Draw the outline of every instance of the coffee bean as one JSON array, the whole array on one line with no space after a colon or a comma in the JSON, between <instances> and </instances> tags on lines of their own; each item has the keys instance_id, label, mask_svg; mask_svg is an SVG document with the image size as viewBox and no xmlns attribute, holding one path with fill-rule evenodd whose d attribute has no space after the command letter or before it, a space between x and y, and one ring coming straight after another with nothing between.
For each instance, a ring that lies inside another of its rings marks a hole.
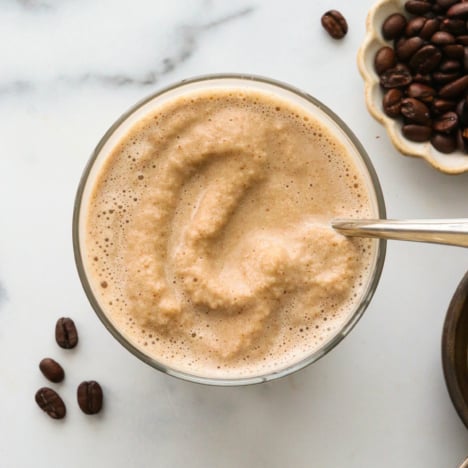
<instances>
[{"instance_id":1,"label":"coffee bean","mask_svg":"<svg viewBox=\"0 0 468 468\"><path fill-rule=\"evenodd\" d=\"M66 413L66 408L64 403L60 396L52 389L47 387L43 387L38 390L35 395L35 400L39 407L48 414L51 418L56 419L61 419L65 417Z\"/></svg>"},{"instance_id":2,"label":"coffee bean","mask_svg":"<svg viewBox=\"0 0 468 468\"><path fill-rule=\"evenodd\" d=\"M430 40L434 44L440 46L448 45L450 44L454 44L456 41L454 36L448 32L441 31L437 31L439 32L434 33Z\"/></svg>"},{"instance_id":3,"label":"coffee bean","mask_svg":"<svg viewBox=\"0 0 468 468\"><path fill-rule=\"evenodd\" d=\"M404 62L408 60L424 45L425 41L419 37L415 36L408 39L403 39L398 42L396 48L396 54L400 60Z\"/></svg>"},{"instance_id":4,"label":"coffee bean","mask_svg":"<svg viewBox=\"0 0 468 468\"><path fill-rule=\"evenodd\" d=\"M426 13L430 11L432 7L431 3L421 0L408 0L405 4L405 8L407 12L419 15Z\"/></svg>"},{"instance_id":5,"label":"coffee bean","mask_svg":"<svg viewBox=\"0 0 468 468\"><path fill-rule=\"evenodd\" d=\"M466 75L446 85L439 90L439 95L441 98L448 99L456 98L462 95L468 88L468 75Z\"/></svg>"},{"instance_id":6,"label":"coffee bean","mask_svg":"<svg viewBox=\"0 0 468 468\"><path fill-rule=\"evenodd\" d=\"M440 71L436 72L435 71L432 75L434 82L435 82L439 85L443 85L451 82L454 81L460 77L460 73L456 72L449 73L445 73Z\"/></svg>"},{"instance_id":7,"label":"coffee bean","mask_svg":"<svg viewBox=\"0 0 468 468\"><path fill-rule=\"evenodd\" d=\"M459 119L459 121L464 127L468 126L468 98L464 97L466 98L461 99L457 105L456 108L456 112Z\"/></svg>"},{"instance_id":8,"label":"coffee bean","mask_svg":"<svg viewBox=\"0 0 468 468\"><path fill-rule=\"evenodd\" d=\"M436 4L440 6L445 9L449 7L458 1L459 0L436 0Z\"/></svg>"},{"instance_id":9,"label":"coffee bean","mask_svg":"<svg viewBox=\"0 0 468 468\"><path fill-rule=\"evenodd\" d=\"M401 107L401 114L411 123L426 125L430 123L430 115L428 107L420 101L414 98L406 98L402 100Z\"/></svg>"},{"instance_id":10,"label":"coffee bean","mask_svg":"<svg viewBox=\"0 0 468 468\"><path fill-rule=\"evenodd\" d=\"M464 21L459 19L454 19L446 18L441 22L440 26L440 30L449 32L455 35L465 34L466 30L466 26Z\"/></svg>"},{"instance_id":11,"label":"coffee bean","mask_svg":"<svg viewBox=\"0 0 468 468\"><path fill-rule=\"evenodd\" d=\"M415 98L423 102L427 103L432 102L436 93L435 89L427 85L420 83L416 83L412 82L408 87L407 92L408 97Z\"/></svg>"},{"instance_id":12,"label":"coffee bean","mask_svg":"<svg viewBox=\"0 0 468 468\"><path fill-rule=\"evenodd\" d=\"M77 396L78 404L81 410L86 414L90 415L98 413L102 407L103 397L103 393L100 385L95 381L83 381L78 387L77 392Z\"/></svg>"},{"instance_id":13,"label":"coffee bean","mask_svg":"<svg viewBox=\"0 0 468 468\"><path fill-rule=\"evenodd\" d=\"M403 93L398 88L392 88L385 93L383 100L383 109L386 115L390 117L395 118L400 115L401 103L403 97Z\"/></svg>"},{"instance_id":14,"label":"coffee bean","mask_svg":"<svg viewBox=\"0 0 468 468\"><path fill-rule=\"evenodd\" d=\"M394 67L385 71L381 76L380 83L385 88L393 88L405 86L412 82L412 77L410 71L406 69L398 67Z\"/></svg>"},{"instance_id":15,"label":"coffee bean","mask_svg":"<svg viewBox=\"0 0 468 468\"><path fill-rule=\"evenodd\" d=\"M422 16L411 18L408 22L405 29L405 33L406 37L419 36L422 29L425 24L428 20L428 19Z\"/></svg>"},{"instance_id":16,"label":"coffee bean","mask_svg":"<svg viewBox=\"0 0 468 468\"><path fill-rule=\"evenodd\" d=\"M439 30L439 28L440 24L438 20L434 18L435 19L429 19L426 21L419 34L420 37L425 40L429 40L433 35L433 34Z\"/></svg>"},{"instance_id":17,"label":"coffee bean","mask_svg":"<svg viewBox=\"0 0 468 468\"><path fill-rule=\"evenodd\" d=\"M430 72L436 68L440 62L442 58L442 54L438 48L432 45L426 45L417 51L411 58L409 62L410 67L417 72L421 74L425 74Z\"/></svg>"},{"instance_id":18,"label":"coffee bean","mask_svg":"<svg viewBox=\"0 0 468 468\"><path fill-rule=\"evenodd\" d=\"M448 17L464 17L468 16L468 3L466 2L460 2L462 3L457 3L453 5L448 9L446 13Z\"/></svg>"},{"instance_id":19,"label":"coffee bean","mask_svg":"<svg viewBox=\"0 0 468 468\"><path fill-rule=\"evenodd\" d=\"M426 74L422 75L423 74L415 73L417 74L413 75L413 82L422 83L422 84L431 85L432 83L432 78L430 74Z\"/></svg>"},{"instance_id":20,"label":"coffee bean","mask_svg":"<svg viewBox=\"0 0 468 468\"><path fill-rule=\"evenodd\" d=\"M348 30L348 26L346 20L340 12L336 10L330 10L323 14L321 19L321 23L324 28L332 38L337 39L341 39L347 34Z\"/></svg>"},{"instance_id":21,"label":"coffee bean","mask_svg":"<svg viewBox=\"0 0 468 468\"><path fill-rule=\"evenodd\" d=\"M443 60L440 65L439 68L441 72L448 73L459 72L461 67L460 62L452 59L447 59L449 60Z\"/></svg>"},{"instance_id":22,"label":"coffee bean","mask_svg":"<svg viewBox=\"0 0 468 468\"><path fill-rule=\"evenodd\" d=\"M451 111L444 114L437 119L433 123L433 127L434 131L446 134L453 132L457 128L458 124L458 117L455 112Z\"/></svg>"},{"instance_id":23,"label":"coffee bean","mask_svg":"<svg viewBox=\"0 0 468 468\"><path fill-rule=\"evenodd\" d=\"M78 334L74 323L72 319L63 317L57 320L55 331L55 336L57 344L61 347L67 349L73 348L77 345L78 341Z\"/></svg>"},{"instance_id":24,"label":"coffee bean","mask_svg":"<svg viewBox=\"0 0 468 468\"><path fill-rule=\"evenodd\" d=\"M51 381L57 383L63 381L65 375L62 367L59 363L54 360L50 358L45 358L40 361L39 367L44 376Z\"/></svg>"},{"instance_id":25,"label":"coffee bean","mask_svg":"<svg viewBox=\"0 0 468 468\"><path fill-rule=\"evenodd\" d=\"M375 56L374 65L376 72L380 75L387 70L394 67L396 64L396 58L394 50L390 47L386 46L379 49Z\"/></svg>"},{"instance_id":26,"label":"coffee bean","mask_svg":"<svg viewBox=\"0 0 468 468\"><path fill-rule=\"evenodd\" d=\"M444 135L437 133L431 139L431 143L434 147L436 149L441 152L446 154L451 153L455 151L457 147L457 142L455 137L448 135Z\"/></svg>"},{"instance_id":27,"label":"coffee bean","mask_svg":"<svg viewBox=\"0 0 468 468\"><path fill-rule=\"evenodd\" d=\"M450 111L454 110L456 108L456 104L454 101L437 98L432 103L431 108L436 115L439 115L444 113Z\"/></svg>"},{"instance_id":28,"label":"coffee bean","mask_svg":"<svg viewBox=\"0 0 468 468\"><path fill-rule=\"evenodd\" d=\"M383 22L382 33L385 38L393 41L393 55L391 47L380 47L374 58L374 67L380 77L380 83L385 92L382 102L383 112L391 118L403 117L403 126L402 131L405 137L413 141L426 141L431 139L435 148L442 152L449 152L456 146L468 149L468 98L464 99L468 92L468 0L409 0L404 3L406 11L414 15L406 19L398 12L387 17Z\"/></svg>"},{"instance_id":29,"label":"coffee bean","mask_svg":"<svg viewBox=\"0 0 468 468\"><path fill-rule=\"evenodd\" d=\"M432 131L430 127L421 125L409 124L405 124L407 125L403 125L402 130L403 135L408 139L415 142L424 142L429 140L431 136Z\"/></svg>"},{"instance_id":30,"label":"coffee bean","mask_svg":"<svg viewBox=\"0 0 468 468\"><path fill-rule=\"evenodd\" d=\"M451 44L449 45L443 46L442 50L445 55L449 58L456 59L462 59L464 55L464 47L460 44Z\"/></svg>"},{"instance_id":31,"label":"coffee bean","mask_svg":"<svg viewBox=\"0 0 468 468\"><path fill-rule=\"evenodd\" d=\"M402 36L405 30L407 24L407 20L401 13L396 13L389 16L384 22L382 26L382 35L386 40L390 40L397 39Z\"/></svg>"},{"instance_id":32,"label":"coffee bean","mask_svg":"<svg viewBox=\"0 0 468 468\"><path fill-rule=\"evenodd\" d=\"M456 139L458 151L467 152L468 148L468 142L466 138L464 137L464 133L466 133L466 129L458 129L456 133Z\"/></svg>"}]
</instances>

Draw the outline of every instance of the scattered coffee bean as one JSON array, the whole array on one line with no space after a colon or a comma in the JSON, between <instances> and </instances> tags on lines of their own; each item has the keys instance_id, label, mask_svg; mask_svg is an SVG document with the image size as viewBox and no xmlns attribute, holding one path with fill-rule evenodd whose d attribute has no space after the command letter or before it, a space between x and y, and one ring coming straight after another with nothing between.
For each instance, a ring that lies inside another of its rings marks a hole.
<instances>
[{"instance_id":1,"label":"scattered coffee bean","mask_svg":"<svg viewBox=\"0 0 468 468\"><path fill-rule=\"evenodd\" d=\"M411 141L421 142L430 140L435 148L445 153L459 149L467 150L468 141L468 0L408 0L403 4L409 18L400 13L391 14L382 22L382 36L393 43L379 49L375 55L374 68L380 78L380 84L384 92L382 103L384 113L389 117L402 119L402 134Z\"/></svg>"},{"instance_id":2,"label":"scattered coffee bean","mask_svg":"<svg viewBox=\"0 0 468 468\"><path fill-rule=\"evenodd\" d=\"M402 36L404 32L407 25L407 20L402 14L396 13L389 16L384 22L382 28L382 35L386 40L390 40L397 39Z\"/></svg>"},{"instance_id":3,"label":"scattered coffee bean","mask_svg":"<svg viewBox=\"0 0 468 468\"><path fill-rule=\"evenodd\" d=\"M77 345L78 341L78 334L74 323L72 319L68 318L59 318L56 324L55 335L57 344L61 347L67 349L73 348Z\"/></svg>"},{"instance_id":4,"label":"scattered coffee bean","mask_svg":"<svg viewBox=\"0 0 468 468\"><path fill-rule=\"evenodd\" d=\"M339 11L335 10L330 10L323 14L321 19L321 23L324 28L332 38L337 39L341 39L347 34L348 30L348 26L345 18Z\"/></svg>"},{"instance_id":5,"label":"scattered coffee bean","mask_svg":"<svg viewBox=\"0 0 468 468\"><path fill-rule=\"evenodd\" d=\"M47 387L43 387L36 392L35 397L36 402L40 408L48 414L51 418L56 419L61 419L65 417L66 413L66 408L64 403L60 396L52 389Z\"/></svg>"},{"instance_id":6,"label":"scattered coffee bean","mask_svg":"<svg viewBox=\"0 0 468 468\"><path fill-rule=\"evenodd\" d=\"M77 396L78 404L81 410L86 414L90 415L98 413L102 407L103 398L103 394L101 386L95 381L83 381L78 387L77 392Z\"/></svg>"},{"instance_id":7,"label":"scattered coffee bean","mask_svg":"<svg viewBox=\"0 0 468 468\"><path fill-rule=\"evenodd\" d=\"M65 375L62 367L59 363L54 360L50 358L45 358L40 361L39 367L44 376L52 382L57 383L63 381Z\"/></svg>"}]
</instances>

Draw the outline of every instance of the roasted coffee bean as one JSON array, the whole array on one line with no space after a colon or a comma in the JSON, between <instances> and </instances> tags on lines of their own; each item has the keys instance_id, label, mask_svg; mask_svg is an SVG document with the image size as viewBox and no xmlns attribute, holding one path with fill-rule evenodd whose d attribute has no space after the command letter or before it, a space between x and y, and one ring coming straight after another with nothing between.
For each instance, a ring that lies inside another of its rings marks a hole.
<instances>
[{"instance_id":1,"label":"roasted coffee bean","mask_svg":"<svg viewBox=\"0 0 468 468\"><path fill-rule=\"evenodd\" d=\"M387 48L380 48L375 57L374 67L380 76L380 83L385 91L382 103L384 113L393 118L403 117L403 134L409 139L415 141L426 141L432 137L433 145L442 152L451 152L456 145L468 149L468 98L464 99L468 94L468 0L410 0L405 2L405 10L414 15L405 20L399 13L393 14L384 20L382 33L385 38L393 41L394 57Z\"/></svg>"},{"instance_id":2,"label":"roasted coffee bean","mask_svg":"<svg viewBox=\"0 0 468 468\"><path fill-rule=\"evenodd\" d=\"M424 142L429 140L431 136L432 132L431 128L427 126L411 124L403 125L402 130L403 135L408 139L415 142Z\"/></svg>"},{"instance_id":3,"label":"roasted coffee bean","mask_svg":"<svg viewBox=\"0 0 468 468\"><path fill-rule=\"evenodd\" d=\"M433 123L433 130L441 133L448 134L452 132L457 128L458 124L458 117L455 112L451 111L444 114L437 119Z\"/></svg>"},{"instance_id":4,"label":"roasted coffee bean","mask_svg":"<svg viewBox=\"0 0 468 468\"><path fill-rule=\"evenodd\" d=\"M459 119L459 121L464 127L468 126L468 97L467 99L466 97L459 101L459 102L456 107L456 112Z\"/></svg>"},{"instance_id":5,"label":"roasted coffee bean","mask_svg":"<svg viewBox=\"0 0 468 468\"><path fill-rule=\"evenodd\" d=\"M460 44L452 44L444 46L443 46L442 50L445 55L449 58L458 60L463 58L464 52L464 47Z\"/></svg>"},{"instance_id":6,"label":"roasted coffee bean","mask_svg":"<svg viewBox=\"0 0 468 468\"><path fill-rule=\"evenodd\" d=\"M385 71L380 77L380 81L381 85L385 88L394 88L399 87L406 86L412 82L411 72L407 69L399 67L395 67Z\"/></svg>"},{"instance_id":7,"label":"roasted coffee bean","mask_svg":"<svg viewBox=\"0 0 468 468\"><path fill-rule=\"evenodd\" d=\"M376 72L380 75L387 70L396 66L396 56L394 50L390 47L386 46L379 49L375 56L374 65Z\"/></svg>"},{"instance_id":8,"label":"roasted coffee bean","mask_svg":"<svg viewBox=\"0 0 468 468\"><path fill-rule=\"evenodd\" d=\"M39 407L48 414L51 418L56 419L61 419L65 417L66 413L66 408L64 403L60 396L52 389L47 387L43 387L38 390L35 395L35 400Z\"/></svg>"},{"instance_id":9,"label":"roasted coffee bean","mask_svg":"<svg viewBox=\"0 0 468 468\"><path fill-rule=\"evenodd\" d=\"M412 82L407 89L407 93L408 97L414 98L426 103L432 102L436 93L435 89L427 85L420 83Z\"/></svg>"},{"instance_id":10,"label":"roasted coffee bean","mask_svg":"<svg viewBox=\"0 0 468 468\"><path fill-rule=\"evenodd\" d=\"M415 36L408 39L403 39L405 40L398 41L396 48L396 54L401 61L405 62L411 58L424 44L424 40L419 37Z\"/></svg>"},{"instance_id":11,"label":"roasted coffee bean","mask_svg":"<svg viewBox=\"0 0 468 468\"><path fill-rule=\"evenodd\" d=\"M95 381L83 381L78 387L77 392L77 396L78 404L81 410L85 413L89 415L95 414L99 412L102 407L103 397L103 393L100 385Z\"/></svg>"},{"instance_id":12,"label":"roasted coffee bean","mask_svg":"<svg viewBox=\"0 0 468 468\"><path fill-rule=\"evenodd\" d=\"M453 60L454 59L449 59L447 60L443 60L439 66L439 70L446 73L451 73L460 71L461 66L459 61Z\"/></svg>"},{"instance_id":13,"label":"roasted coffee bean","mask_svg":"<svg viewBox=\"0 0 468 468\"><path fill-rule=\"evenodd\" d=\"M456 41L454 36L448 32L441 31L437 31L439 32L434 33L430 40L434 44L440 46L448 45L450 44L454 44Z\"/></svg>"},{"instance_id":14,"label":"roasted coffee bean","mask_svg":"<svg viewBox=\"0 0 468 468\"><path fill-rule=\"evenodd\" d=\"M468 75L466 75L446 85L439 90L439 95L441 98L448 99L456 98L462 95L466 91L468 90Z\"/></svg>"},{"instance_id":15,"label":"roasted coffee bean","mask_svg":"<svg viewBox=\"0 0 468 468\"><path fill-rule=\"evenodd\" d=\"M321 23L324 28L332 38L337 39L341 39L347 34L348 30L348 26L345 18L339 11L335 10L330 10L323 14L321 19Z\"/></svg>"},{"instance_id":16,"label":"roasted coffee bean","mask_svg":"<svg viewBox=\"0 0 468 468\"><path fill-rule=\"evenodd\" d=\"M449 32L455 35L465 34L466 30L466 26L464 21L459 19L454 19L446 18L444 19L443 19L440 25L440 30Z\"/></svg>"},{"instance_id":17,"label":"roasted coffee bean","mask_svg":"<svg viewBox=\"0 0 468 468\"><path fill-rule=\"evenodd\" d=\"M40 361L39 367L44 376L51 381L57 383L63 380L65 375L62 367L59 363L54 360L50 358L45 358Z\"/></svg>"},{"instance_id":18,"label":"roasted coffee bean","mask_svg":"<svg viewBox=\"0 0 468 468\"><path fill-rule=\"evenodd\" d=\"M409 62L410 67L418 73L423 74L429 73L435 69L440 62L442 58L442 54L438 48L432 45L426 45L419 49L411 58Z\"/></svg>"},{"instance_id":19,"label":"roasted coffee bean","mask_svg":"<svg viewBox=\"0 0 468 468\"><path fill-rule=\"evenodd\" d=\"M74 323L72 319L68 318L61 318L56 322L55 335L56 341L59 346L66 349L74 348L78 342L78 334Z\"/></svg>"},{"instance_id":20,"label":"roasted coffee bean","mask_svg":"<svg viewBox=\"0 0 468 468\"><path fill-rule=\"evenodd\" d=\"M453 5L448 9L446 13L448 17L464 17L468 16L468 2L461 2Z\"/></svg>"},{"instance_id":21,"label":"roasted coffee bean","mask_svg":"<svg viewBox=\"0 0 468 468\"><path fill-rule=\"evenodd\" d=\"M455 151L457 147L457 142L455 136L445 135L437 133L431 139L431 143L435 149L441 152L446 154L451 153Z\"/></svg>"},{"instance_id":22,"label":"roasted coffee bean","mask_svg":"<svg viewBox=\"0 0 468 468\"><path fill-rule=\"evenodd\" d=\"M440 115L446 112L454 110L456 108L456 104L454 101L441 99L439 98L435 98L431 105L432 112L433 111L435 115Z\"/></svg>"},{"instance_id":23,"label":"roasted coffee bean","mask_svg":"<svg viewBox=\"0 0 468 468\"><path fill-rule=\"evenodd\" d=\"M429 124L430 120L430 115L428 107L420 101L414 98L406 98L402 100L401 107L401 113L410 123L414 123L418 124L425 125Z\"/></svg>"},{"instance_id":24,"label":"roasted coffee bean","mask_svg":"<svg viewBox=\"0 0 468 468\"><path fill-rule=\"evenodd\" d=\"M423 75L418 73L414 75L413 76L413 82L424 83L422 84L431 85L432 83L432 78L430 74L425 74Z\"/></svg>"},{"instance_id":25,"label":"roasted coffee bean","mask_svg":"<svg viewBox=\"0 0 468 468\"><path fill-rule=\"evenodd\" d=\"M397 39L402 36L405 30L407 24L407 20L401 13L396 13L389 16L384 22L382 26L382 35L386 40L390 40Z\"/></svg>"},{"instance_id":26,"label":"roasted coffee bean","mask_svg":"<svg viewBox=\"0 0 468 468\"><path fill-rule=\"evenodd\" d=\"M426 22L430 20L422 16L411 18L408 22L405 29L405 33L406 37L418 36Z\"/></svg>"},{"instance_id":27,"label":"roasted coffee bean","mask_svg":"<svg viewBox=\"0 0 468 468\"><path fill-rule=\"evenodd\" d=\"M392 89L388 90L384 96L383 101L383 109L386 115L390 117L395 118L400 115L401 103L403 97L403 93L397 87Z\"/></svg>"},{"instance_id":28,"label":"roasted coffee bean","mask_svg":"<svg viewBox=\"0 0 468 468\"><path fill-rule=\"evenodd\" d=\"M456 139L458 151L467 152L468 148L468 143L467 139L463 136L465 131L466 134L466 129L458 129L456 133Z\"/></svg>"},{"instance_id":29,"label":"roasted coffee bean","mask_svg":"<svg viewBox=\"0 0 468 468\"><path fill-rule=\"evenodd\" d=\"M438 85L443 85L451 82L454 81L460 77L460 73L456 72L448 73L446 73L439 71L435 72L434 71L432 75L434 82Z\"/></svg>"},{"instance_id":30,"label":"roasted coffee bean","mask_svg":"<svg viewBox=\"0 0 468 468\"><path fill-rule=\"evenodd\" d=\"M445 9L449 7L458 1L459 0L436 0L436 4L440 6Z\"/></svg>"},{"instance_id":31,"label":"roasted coffee bean","mask_svg":"<svg viewBox=\"0 0 468 468\"><path fill-rule=\"evenodd\" d=\"M429 40L433 35L433 34L439 30L439 26L440 24L438 20L434 18L432 19L427 19L426 23L424 25L419 33L420 37L425 40Z\"/></svg>"},{"instance_id":32,"label":"roasted coffee bean","mask_svg":"<svg viewBox=\"0 0 468 468\"><path fill-rule=\"evenodd\" d=\"M405 8L407 12L414 14L420 15L426 13L427 13L431 10L432 6L429 2L421 0L408 0L405 4Z\"/></svg>"}]
</instances>

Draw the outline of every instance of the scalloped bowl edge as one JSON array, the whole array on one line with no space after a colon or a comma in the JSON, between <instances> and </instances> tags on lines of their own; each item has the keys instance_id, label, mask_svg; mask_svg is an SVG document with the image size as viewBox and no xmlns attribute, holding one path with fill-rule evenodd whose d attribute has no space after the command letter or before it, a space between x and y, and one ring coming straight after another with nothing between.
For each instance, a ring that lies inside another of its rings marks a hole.
<instances>
[{"instance_id":1,"label":"scalloped bowl edge","mask_svg":"<svg viewBox=\"0 0 468 468\"><path fill-rule=\"evenodd\" d=\"M468 156L458 152L446 154L437 151L429 142L421 143L410 142L401 134L401 122L384 115L382 107L382 93L379 82L379 78L374 69L374 57L377 50L381 47L389 44L383 38L380 32L380 26L385 18L389 15L396 12L403 12L404 0L380 0L370 8L366 21L366 36L358 52L357 61L360 73L364 81L366 106L373 117L384 126L393 144L399 152L406 156L417 157L423 159L436 169L444 173L453 175L468 172Z\"/></svg>"}]
</instances>

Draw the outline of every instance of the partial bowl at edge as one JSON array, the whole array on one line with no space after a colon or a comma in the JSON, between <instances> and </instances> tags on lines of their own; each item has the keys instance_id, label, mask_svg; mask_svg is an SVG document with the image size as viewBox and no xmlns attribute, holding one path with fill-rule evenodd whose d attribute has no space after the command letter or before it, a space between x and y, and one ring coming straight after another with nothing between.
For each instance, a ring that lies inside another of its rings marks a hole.
<instances>
[{"instance_id":1,"label":"partial bowl at edge","mask_svg":"<svg viewBox=\"0 0 468 468\"><path fill-rule=\"evenodd\" d=\"M374 58L377 51L384 46L392 45L382 37L381 30L382 24L388 16L394 13L406 14L403 7L406 0L379 0L369 11L366 23L366 34L365 39L358 53L358 66L365 83L365 98L367 107L372 116L384 126L393 144L403 155L422 158L439 171L449 174L459 174L468 171L468 156L460 151L449 154L445 154L438 151L428 142L420 143L413 142L405 138L401 131L401 120L393 119L384 114L382 104L383 94L379 82L379 78L374 69Z\"/></svg>"}]
</instances>

